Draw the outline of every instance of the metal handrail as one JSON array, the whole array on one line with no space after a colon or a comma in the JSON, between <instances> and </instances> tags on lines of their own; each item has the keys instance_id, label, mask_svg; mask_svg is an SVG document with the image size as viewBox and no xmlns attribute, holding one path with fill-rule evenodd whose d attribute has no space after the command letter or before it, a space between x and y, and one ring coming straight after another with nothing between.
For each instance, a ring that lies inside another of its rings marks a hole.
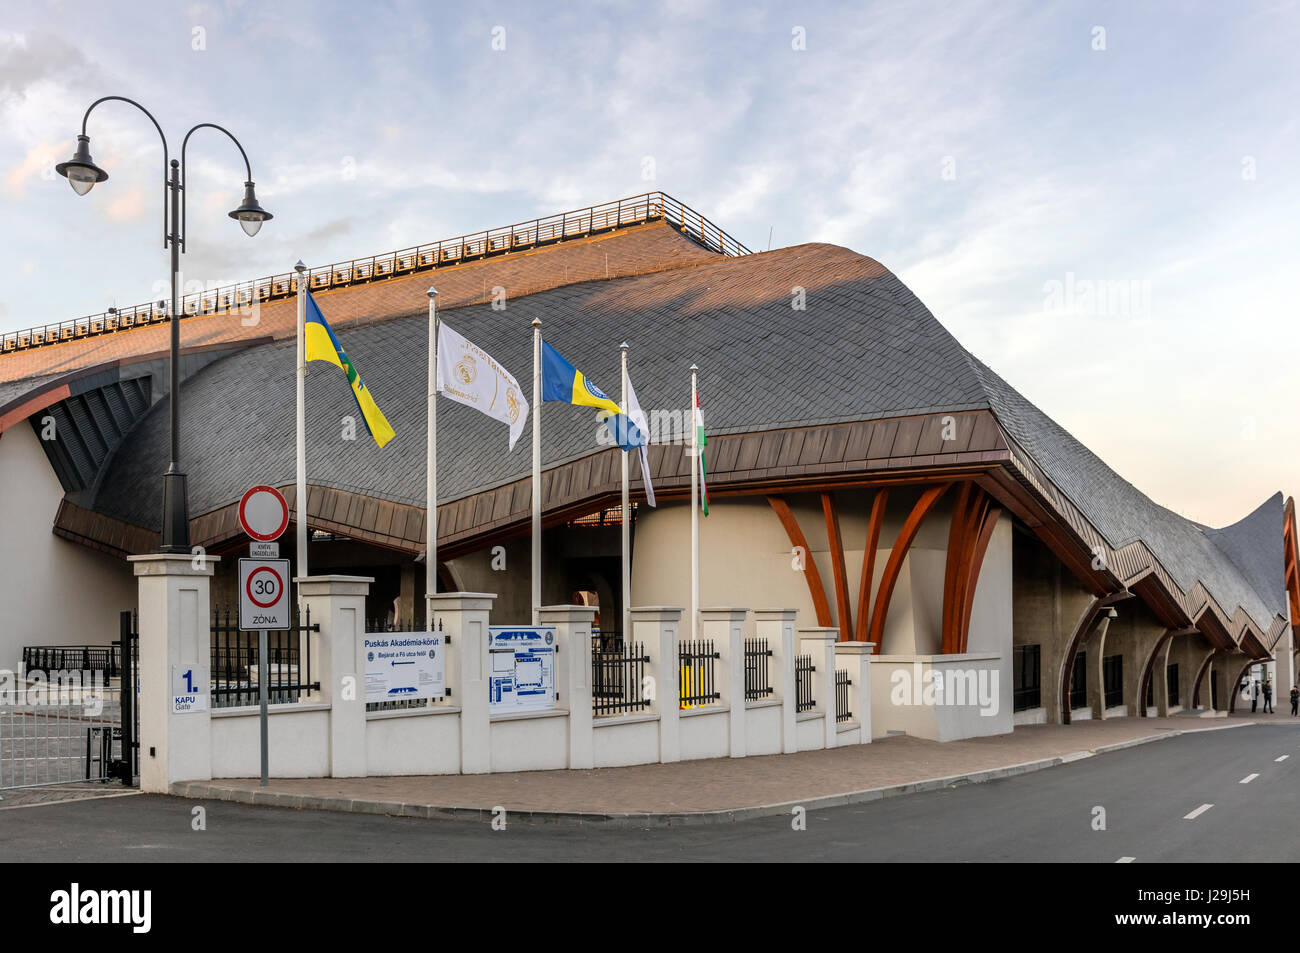
<instances>
[{"instance_id":1,"label":"metal handrail","mask_svg":"<svg viewBox=\"0 0 1300 953\"><path fill-rule=\"evenodd\" d=\"M664 220L701 246L726 256L748 255L752 251L698 212L661 190L533 219L509 226L472 233L375 256L353 259L307 270L310 290L350 286L488 258L651 222ZM160 301L113 309L94 315L0 334L0 354L24 350L167 322L171 319L164 302ZM259 303L296 296L298 274L290 272L182 296L180 306L183 317L234 311Z\"/></svg>"}]
</instances>

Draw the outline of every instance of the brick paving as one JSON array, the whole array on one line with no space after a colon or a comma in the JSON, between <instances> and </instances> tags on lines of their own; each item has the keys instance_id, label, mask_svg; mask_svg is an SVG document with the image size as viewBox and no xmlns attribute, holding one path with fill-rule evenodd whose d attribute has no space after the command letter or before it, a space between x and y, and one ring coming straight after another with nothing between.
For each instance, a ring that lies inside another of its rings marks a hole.
<instances>
[{"instance_id":1,"label":"brick paving","mask_svg":"<svg viewBox=\"0 0 1300 953\"><path fill-rule=\"evenodd\" d=\"M487 810L499 805L514 813L667 814L748 810L762 806L834 797L872 789L967 775L1060 758L1184 731L1251 724L1251 719L1177 717L1165 720L1130 718L1080 722L1070 726L1042 725L1020 727L1008 735L941 743L904 736L890 737L865 745L787 755L708 760L589 770L564 770L475 775L338 779L274 779L262 790L257 779L215 781L191 796L231 795L233 800L250 792L460 809Z\"/></svg>"}]
</instances>

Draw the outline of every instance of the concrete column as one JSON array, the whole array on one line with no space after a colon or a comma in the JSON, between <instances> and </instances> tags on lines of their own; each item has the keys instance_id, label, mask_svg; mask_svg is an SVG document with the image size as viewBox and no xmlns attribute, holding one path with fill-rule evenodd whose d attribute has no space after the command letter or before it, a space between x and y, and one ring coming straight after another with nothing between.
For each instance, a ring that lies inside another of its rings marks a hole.
<instances>
[{"instance_id":1,"label":"concrete column","mask_svg":"<svg viewBox=\"0 0 1300 953\"><path fill-rule=\"evenodd\" d=\"M490 720L487 675L489 671L488 642L489 615L496 593L455 592L426 595L427 617L434 620L434 629L441 622L443 634L449 639L446 676L451 703L460 708L460 752L461 774L489 773L491 769Z\"/></svg>"},{"instance_id":2,"label":"concrete column","mask_svg":"<svg viewBox=\"0 0 1300 953\"><path fill-rule=\"evenodd\" d=\"M796 724L797 699L795 684L795 625L797 613L795 609L755 609L756 637L766 640L772 653L770 673L783 704L782 719L782 753L794 753L798 751Z\"/></svg>"},{"instance_id":3,"label":"concrete column","mask_svg":"<svg viewBox=\"0 0 1300 953\"><path fill-rule=\"evenodd\" d=\"M539 614L540 624L554 626L556 631L557 670L556 675L559 706L568 710L568 767L585 769L594 767L594 742L592 709L591 656L592 628L597 608L573 605L542 606Z\"/></svg>"},{"instance_id":4,"label":"concrete column","mask_svg":"<svg viewBox=\"0 0 1300 953\"><path fill-rule=\"evenodd\" d=\"M850 678L849 699L852 718L858 722L861 728L860 735L861 743L869 743L871 739L871 688L870 665L875 643L850 641L834 643L835 664L847 670Z\"/></svg>"},{"instance_id":5,"label":"concrete column","mask_svg":"<svg viewBox=\"0 0 1300 953\"><path fill-rule=\"evenodd\" d=\"M400 568L400 577L399 590L401 621L404 626L414 627L415 623L416 588L415 583L416 564L412 562L406 562Z\"/></svg>"},{"instance_id":6,"label":"concrete column","mask_svg":"<svg viewBox=\"0 0 1300 953\"><path fill-rule=\"evenodd\" d=\"M833 627L815 627L798 630L800 654L811 655L815 670L812 674L813 696L817 703L816 708L823 714L825 748L835 747L836 737L835 663L835 645L840 631Z\"/></svg>"},{"instance_id":7,"label":"concrete column","mask_svg":"<svg viewBox=\"0 0 1300 953\"><path fill-rule=\"evenodd\" d=\"M139 615L139 698L141 791L149 793L167 793L173 781L211 780L210 682L211 642L210 582L218 557L202 555L152 554L128 557L138 581ZM197 680L204 703L202 710L177 713L172 710L172 670L185 667L202 674Z\"/></svg>"},{"instance_id":8,"label":"concrete column","mask_svg":"<svg viewBox=\"0 0 1300 953\"><path fill-rule=\"evenodd\" d=\"M295 578L300 602L310 613L311 623L320 625L319 633L310 633L312 662L321 683L319 695L311 700L331 705L329 727L330 777L366 777L365 651L365 603L373 577L325 575Z\"/></svg>"},{"instance_id":9,"label":"concrete column","mask_svg":"<svg viewBox=\"0 0 1300 953\"><path fill-rule=\"evenodd\" d=\"M655 695L652 709L659 714L660 748L660 763L668 763L680 761L680 743L679 646L678 637L683 611L681 607L652 606L630 608L632 635L630 640L642 643L649 660L648 671L654 681Z\"/></svg>"},{"instance_id":10,"label":"concrete column","mask_svg":"<svg viewBox=\"0 0 1300 953\"><path fill-rule=\"evenodd\" d=\"M1088 699L1093 719L1100 720L1104 718L1105 702L1104 668L1103 661L1105 656L1107 632L1111 618L1117 614L1113 608L1102 612L1092 631L1086 638L1088 674Z\"/></svg>"},{"instance_id":11,"label":"concrete column","mask_svg":"<svg viewBox=\"0 0 1300 953\"><path fill-rule=\"evenodd\" d=\"M1168 717L1170 713L1170 707L1168 687L1168 672L1167 668L1173 636L1163 640L1156 649L1152 663L1150 676L1153 680L1153 695L1155 703L1155 712L1147 712L1158 717Z\"/></svg>"},{"instance_id":12,"label":"concrete column","mask_svg":"<svg viewBox=\"0 0 1300 953\"><path fill-rule=\"evenodd\" d=\"M744 633L748 609L720 606L700 609L702 637L712 641L720 656L717 662L719 705L729 710L729 749L731 757L743 757L747 755L746 734Z\"/></svg>"}]
</instances>

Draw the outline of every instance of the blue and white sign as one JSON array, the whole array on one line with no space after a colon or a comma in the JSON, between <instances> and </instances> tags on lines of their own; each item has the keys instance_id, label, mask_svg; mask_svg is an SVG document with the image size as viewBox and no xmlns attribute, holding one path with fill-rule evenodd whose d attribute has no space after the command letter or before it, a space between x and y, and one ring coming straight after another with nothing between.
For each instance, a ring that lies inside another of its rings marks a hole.
<instances>
[{"instance_id":1,"label":"blue and white sign","mask_svg":"<svg viewBox=\"0 0 1300 953\"><path fill-rule=\"evenodd\" d=\"M185 713L205 711L208 707L209 684L207 667L199 664L171 665L172 713Z\"/></svg>"},{"instance_id":2,"label":"blue and white sign","mask_svg":"<svg viewBox=\"0 0 1300 953\"><path fill-rule=\"evenodd\" d=\"M366 703L371 703L417 699L441 699L446 695L444 638L441 632L410 632L366 633L364 637Z\"/></svg>"},{"instance_id":3,"label":"blue and white sign","mask_svg":"<svg viewBox=\"0 0 1300 953\"><path fill-rule=\"evenodd\" d=\"M556 652L554 627L489 626L489 704L492 714L551 709L556 708Z\"/></svg>"}]
</instances>

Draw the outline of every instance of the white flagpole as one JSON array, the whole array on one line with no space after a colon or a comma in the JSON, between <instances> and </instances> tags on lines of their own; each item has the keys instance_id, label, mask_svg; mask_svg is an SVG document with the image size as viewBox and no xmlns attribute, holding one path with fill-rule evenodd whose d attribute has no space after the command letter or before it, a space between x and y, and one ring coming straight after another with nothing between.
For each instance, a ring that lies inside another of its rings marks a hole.
<instances>
[{"instance_id":1,"label":"white flagpole","mask_svg":"<svg viewBox=\"0 0 1300 953\"><path fill-rule=\"evenodd\" d=\"M539 625L542 593L541 558L542 509L541 492L541 375L542 351L541 320L536 318L531 322L534 331L533 392L532 502L532 547L531 556L532 584L531 588L532 602L532 625Z\"/></svg>"},{"instance_id":2,"label":"white flagpole","mask_svg":"<svg viewBox=\"0 0 1300 953\"><path fill-rule=\"evenodd\" d=\"M305 317L308 276L305 264L300 259L294 266L298 276L297 285L297 303L296 388L296 495L295 503L296 517L296 570L299 577L309 576L308 551L306 456L305 415L305 380L307 373L305 354Z\"/></svg>"},{"instance_id":3,"label":"white flagpole","mask_svg":"<svg viewBox=\"0 0 1300 953\"><path fill-rule=\"evenodd\" d=\"M698 427L696 421L697 393L697 366L692 364L690 368L691 374L691 405L689 413L689 424L691 431L691 579L691 636L693 640L698 638L699 595L699 464Z\"/></svg>"},{"instance_id":4,"label":"white flagpole","mask_svg":"<svg viewBox=\"0 0 1300 953\"><path fill-rule=\"evenodd\" d=\"M621 475L622 479L621 502L622 576L622 631L625 642L630 639L630 505L629 482L629 452L625 450L621 452ZM628 344L625 342L620 345L621 355L621 406L626 416L628 409Z\"/></svg>"},{"instance_id":5,"label":"white flagpole","mask_svg":"<svg viewBox=\"0 0 1300 953\"><path fill-rule=\"evenodd\" d=\"M426 553L426 594L437 594L437 482L436 459L436 409L438 353L437 349L438 323L436 301L438 292L431 286L427 292L429 304L428 387L427 405L428 423L426 469L426 528L427 532ZM427 620L427 629L433 631L433 620L430 614Z\"/></svg>"}]
</instances>

